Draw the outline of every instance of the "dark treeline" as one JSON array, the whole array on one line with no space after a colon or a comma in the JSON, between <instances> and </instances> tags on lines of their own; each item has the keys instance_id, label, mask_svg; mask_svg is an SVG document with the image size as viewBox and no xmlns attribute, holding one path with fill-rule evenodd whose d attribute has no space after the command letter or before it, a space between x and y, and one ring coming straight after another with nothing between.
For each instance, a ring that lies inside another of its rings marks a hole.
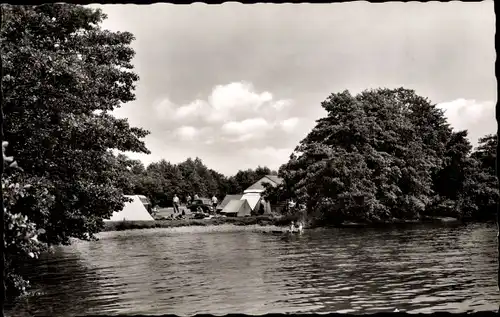
<instances>
[{"instance_id":1,"label":"dark treeline","mask_svg":"<svg viewBox=\"0 0 500 317\"><path fill-rule=\"evenodd\" d=\"M184 162L177 164L173 164L163 160L150 164L146 167L138 160L132 160L124 155L120 154L116 158L119 166L121 167L120 178L117 183L117 187L121 188L125 194L139 194L147 196L151 200L153 204L162 207L171 206L173 194L177 194L183 203L188 195L192 197L196 194L200 197L205 197L209 198L215 195L219 200L224 198L225 194L234 194L241 193L247 188L261 178L266 175L272 174L277 175L277 171L272 171L267 167L258 167L254 170L250 169L246 170L240 170L233 176L228 177L211 169L204 165L201 159L197 158L193 159L189 158Z\"/></svg>"},{"instance_id":2,"label":"dark treeline","mask_svg":"<svg viewBox=\"0 0 500 317\"><path fill-rule=\"evenodd\" d=\"M268 191L267 195L272 199L277 196L292 198L305 205L310 216L324 224L346 221L390 221L394 219L420 219L425 216L448 216L466 220L488 220L494 218L498 196L497 181L495 173L497 135L488 135L479 140L479 146L474 151L467 137L467 131L452 131L443 112L427 99L417 95L414 91L401 88L369 90L353 96L347 91L331 95L322 105L329 115L318 120L312 131L300 142L288 162L280 168L279 175L284 178L284 184L277 189Z\"/></svg>"}]
</instances>

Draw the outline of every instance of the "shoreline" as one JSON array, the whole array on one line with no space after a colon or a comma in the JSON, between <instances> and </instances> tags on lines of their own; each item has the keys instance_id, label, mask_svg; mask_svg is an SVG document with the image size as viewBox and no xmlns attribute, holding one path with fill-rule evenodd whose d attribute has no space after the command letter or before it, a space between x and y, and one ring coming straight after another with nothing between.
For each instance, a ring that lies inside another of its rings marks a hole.
<instances>
[{"instance_id":1,"label":"shoreline","mask_svg":"<svg viewBox=\"0 0 500 317\"><path fill-rule=\"evenodd\" d=\"M100 232L117 231L143 229L166 228L188 227L193 226L216 226L226 224L230 224L238 226L248 226L252 225L269 226L276 226L280 227L285 225L284 221L288 221L281 218L275 218L267 216L254 216L250 217L220 217L208 219L189 219L169 220L163 219L151 221L129 221L109 222L105 222L103 230Z\"/></svg>"},{"instance_id":2,"label":"shoreline","mask_svg":"<svg viewBox=\"0 0 500 317\"><path fill-rule=\"evenodd\" d=\"M297 217L282 217L280 218L268 216L253 216L249 217L220 217L208 219L187 219L173 220L133 221L105 222L102 232L130 230L164 228L172 228L196 226L217 226L225 224L231 224L237 226L256 226L254 225L264 226L287 227L292 220L296 220ZM459 225L477 221L464 221L456 218L448 217L427 217L419 220L407 220L395 219L391 221L381 222L345 222L341 224L320 226L318 225L306 226L307 229L318 228L374 228L417 225L422 224L449 225Z\"/></svg>"}]
</instances>

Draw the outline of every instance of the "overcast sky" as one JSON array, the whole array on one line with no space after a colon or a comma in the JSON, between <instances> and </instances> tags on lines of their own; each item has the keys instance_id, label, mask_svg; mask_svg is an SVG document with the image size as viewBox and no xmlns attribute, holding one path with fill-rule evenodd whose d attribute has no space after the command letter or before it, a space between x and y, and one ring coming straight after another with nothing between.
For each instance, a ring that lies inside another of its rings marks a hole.
<instances>
[{"instance_id":1,"label":"overcast sky","mask_svg":"<svg viewBox=\"0 0 500 317\"><path fill-rule=\"evenodd\" d=\"M116 116L127 117L132 125L148 129L152 133L145 139L151 155L129 155L147 164L162 159L175 163L197 156L209 167L229 176L239 169L254 168L260 165L276 169L287 160L293 149L315 124L315 120L325 114L320 104L329 94L349 89L353 94L368 88L401 86L412 89L446 109L451 124L458 129L468 129L473 143L482 135L496 132L494 109L496 102L496 81L494 71L495 52L494 43L495 19L492 0L479 3L394 3L372 4L361 2L333 4L268 4L246 5L231 3L220 5L175 5L165 4L143 5L97 5L109 16L102 28L130 32L137 38L132 44L137 53L133 62L140 77L136 92L137 99L116 111Z\"/></svg>"}]
</instances>

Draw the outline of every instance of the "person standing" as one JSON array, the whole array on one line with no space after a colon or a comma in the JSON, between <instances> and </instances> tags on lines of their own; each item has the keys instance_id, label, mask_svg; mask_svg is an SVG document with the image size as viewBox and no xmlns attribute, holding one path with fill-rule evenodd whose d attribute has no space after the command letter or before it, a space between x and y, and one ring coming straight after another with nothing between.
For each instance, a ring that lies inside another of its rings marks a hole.
<instances>
[{"instance_id":1,"label":"person standing","mask_svg":"<svg viewBox=\"0 0 500 317\"><path fill-rule=\"evenodd\" d=\"M198 200L199 198L199 197L196 193L194 196L194 200Z\"/></svg>"},{"instance_id":2,"label":"person standing","mask_svg":"<svg viewBox=\"0 0 500 317\"><path fill-rule=\"evenodd\" d=\"M187 205L188 207L191 203L191 197L188 193L186 200Z\"/></svg>"},{"instance_id":3,"label":"person standing","mask_svg":"<svg viewBox=\"0 0 500 317\"><path fill-rule=\"evenodd\" d=\"M175 193L173 200L174 215L175 213L176 215L179 211L179 199L177 195Z\"/></svg>"},{"instance_id":4,"label":"person standing","mask_svg":"<svg viewBox=\"0 0 500 317\"><path fill-rule=\"evenodd\" d=\"M214 195L213 194L212 201L212 208L214 213L216 212L217 208L218 200L216 196Z\"/></svg>"}]
</instances>

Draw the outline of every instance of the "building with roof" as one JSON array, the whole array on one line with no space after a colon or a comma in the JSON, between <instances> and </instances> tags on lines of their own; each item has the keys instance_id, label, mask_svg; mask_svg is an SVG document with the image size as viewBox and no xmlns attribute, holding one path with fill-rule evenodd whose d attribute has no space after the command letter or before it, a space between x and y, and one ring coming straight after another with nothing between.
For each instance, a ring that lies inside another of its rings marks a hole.
<instances>
[{"instance_id":1,"label":"building with roof","mask_svg":"<svg viewBox=\"0 0 500 317\"><path fill-rule=\"evenodd\" d=\"M273 175L266 175L250 186L240 195L227 195L218 207L217 209L221 211L225 209L231 201L238 200L246 201L251 211L251 214L271 214L271 207L270 202L265 200L262 196L262 194L265 190L264 184L267 183L274 187L278 186L284 181L277 176ZM231 206L244 206L240 204L232 203ZM234 215L236 213L232 212L228 214Z\"/></svg>"},{"instance_id":2,"label":"building with roof","mask_svg":"<svg viewBox=\"0 0 500 317\"><path fill-rule=\"evenodd\" d=\"M277 176L273 175L266 175L246 189L243 193L261 193L265 190L264 183L268 183L275 187L279 185L283 182L283 180Z\"/></svg>"}]
</instances>

